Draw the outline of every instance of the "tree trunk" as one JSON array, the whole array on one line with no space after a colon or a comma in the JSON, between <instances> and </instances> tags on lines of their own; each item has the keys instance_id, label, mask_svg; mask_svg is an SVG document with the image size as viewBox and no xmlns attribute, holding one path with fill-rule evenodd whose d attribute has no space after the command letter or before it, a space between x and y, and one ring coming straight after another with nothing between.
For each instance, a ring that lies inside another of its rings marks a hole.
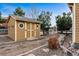
<instances>
[{"instance_id":1,"label":"tree trunk","mask_svg":"<svg viewBox=\"0 0 79 59\"><path fill-rule=\"evenodd\" d=\"M67 29L66 31L66 37L67 35Z\"/></svg>"},{"instance_id":2,"label":"tree trunk","mask_svg":"<svg viewBox=\"0 0 79 59\"><path fill-rule=\"evenodd\" d=\"M61 34L63 34L63 31L61 29Z\"/></svg>"},{"instance_id":3,"label":"tree trunk","mask_svg":"<svg viewBox=\"0 0 79 59\"><path fill-rule=\"evenodd\" d=\"M43 35L45 35L45 31L43 29Z\"/></svg>"}]
</instances>

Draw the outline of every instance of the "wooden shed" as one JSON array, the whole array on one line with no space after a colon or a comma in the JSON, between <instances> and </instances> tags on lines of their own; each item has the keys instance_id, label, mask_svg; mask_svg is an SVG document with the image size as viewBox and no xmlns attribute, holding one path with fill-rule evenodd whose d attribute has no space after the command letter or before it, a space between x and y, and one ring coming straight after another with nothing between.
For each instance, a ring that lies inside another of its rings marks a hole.
<instances>
[{"instance_id":1,"label":"wooden shed","mask_svg":"<svg viewBox=\"0 0 79 59\"><path fill-rule=\"evenodd\" d=\"M71 9L73 17L72 20L73 18L73 37L72 35L73 39L72 40L75 48L79 48L79 3L70 3L68 4L70 9Z\"/></svg>"},{"instance_id":2,"label":"wooden shed","mask_svg":"<svg viewBox=\"0 0 79 59\"><path fill-rule=\"evenodd\" d=\"M33 40L34 38L38 38L40 35L40 22L30 18L25 17L21 17L13 15L11 15L10 17L9 15L8 22L8 36L14 40L14 41L18 41L29 40Z\"/></svg>"}]
</instances>

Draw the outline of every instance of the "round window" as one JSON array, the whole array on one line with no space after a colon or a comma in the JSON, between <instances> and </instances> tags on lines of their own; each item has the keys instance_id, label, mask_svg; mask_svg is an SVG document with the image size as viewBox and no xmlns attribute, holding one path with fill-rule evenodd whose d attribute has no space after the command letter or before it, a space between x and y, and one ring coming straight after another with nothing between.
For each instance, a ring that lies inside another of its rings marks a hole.
<instances>
[{"instance_id":1,"label":"round window","mask_svg":"<svg viewBox=\"0 0 79 59\"><path fill-rule=\"evenodd\" d=\"M24 28L24 24L23 23L19 23L18 26L21 30L22 29Z\"/></svg>"}]
</instances>

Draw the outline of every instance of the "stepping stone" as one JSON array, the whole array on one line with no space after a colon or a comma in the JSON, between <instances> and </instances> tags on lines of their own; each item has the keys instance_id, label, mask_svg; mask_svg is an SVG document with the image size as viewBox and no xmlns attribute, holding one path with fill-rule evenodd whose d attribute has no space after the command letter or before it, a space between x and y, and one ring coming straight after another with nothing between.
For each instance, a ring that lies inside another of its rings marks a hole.
<instances>
[{"instance_id":1,"label":"stepping stone","mask_svg":"<svg viewBox=\"0 0 79 59\"><path fill-rule=\"evenodd\" d=\"M31 54L26 55L28 56L35 56L35 55L31 53Z\"/></svg>"},{"instance_id":2,"label":"stepping stone","mask_svg":"<svg viewBox=\"0 0 79 59\"><path fill-rule=\"evenodd\" d=\"M50 49L46 48L42 50L45 52L49 52L49 50Z\"/></svg>"}]
</instances>

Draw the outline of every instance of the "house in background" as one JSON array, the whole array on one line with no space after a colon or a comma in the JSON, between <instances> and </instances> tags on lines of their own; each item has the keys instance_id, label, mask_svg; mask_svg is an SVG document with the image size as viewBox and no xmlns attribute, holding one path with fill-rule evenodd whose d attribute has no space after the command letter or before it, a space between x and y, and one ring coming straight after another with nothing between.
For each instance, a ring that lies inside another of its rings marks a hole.
<instances>
[{"instance_id":1,"label":"house in background","mask_svg":"<svg viewBox=\"0 0 79 59\"><path fill-rule=\"evenodd\" d=\"M40 35L40 22L29 18L16 16L14 15L12 15L8 17L8 36L14 40L14 41L18 41L29 40L33 40L33 38L38 38Z\"/></svg>"},{"instance_id":2,"label":"house in background","mask_svg":"<svg viewBox=\"0 0 79 59\"><path fill-rule=\"evenodd\" d=\"M6 18L3 18L0 22L0 29L3 28L8 28L7 20L7 16Z\"/></svg>"},{"instance_id":3,"label":"house in background","mask_svg":"<svg viewBox=\"0 0 79 59\"><path fill-rule=\"evenodd\" d=\"M8 34L8 27L7 18L3 18L0 22L0 35L4 34Z\"/></svg>"},{"instance_id":4,"label":"house in background","mask_svg":"<svg viewBox=\"0 0 79 59\"><path fill-rule=\"evenodd\" d=\"M73 36L71 37L73 37L72 41L74 45L74 48L79 48L79 3L70 3L68 4L70 9L71 9L73 18L72 17L73 21L73 25L72 30L73 28L72 32L73 30Z\"/></svg>"}]
</instances>

